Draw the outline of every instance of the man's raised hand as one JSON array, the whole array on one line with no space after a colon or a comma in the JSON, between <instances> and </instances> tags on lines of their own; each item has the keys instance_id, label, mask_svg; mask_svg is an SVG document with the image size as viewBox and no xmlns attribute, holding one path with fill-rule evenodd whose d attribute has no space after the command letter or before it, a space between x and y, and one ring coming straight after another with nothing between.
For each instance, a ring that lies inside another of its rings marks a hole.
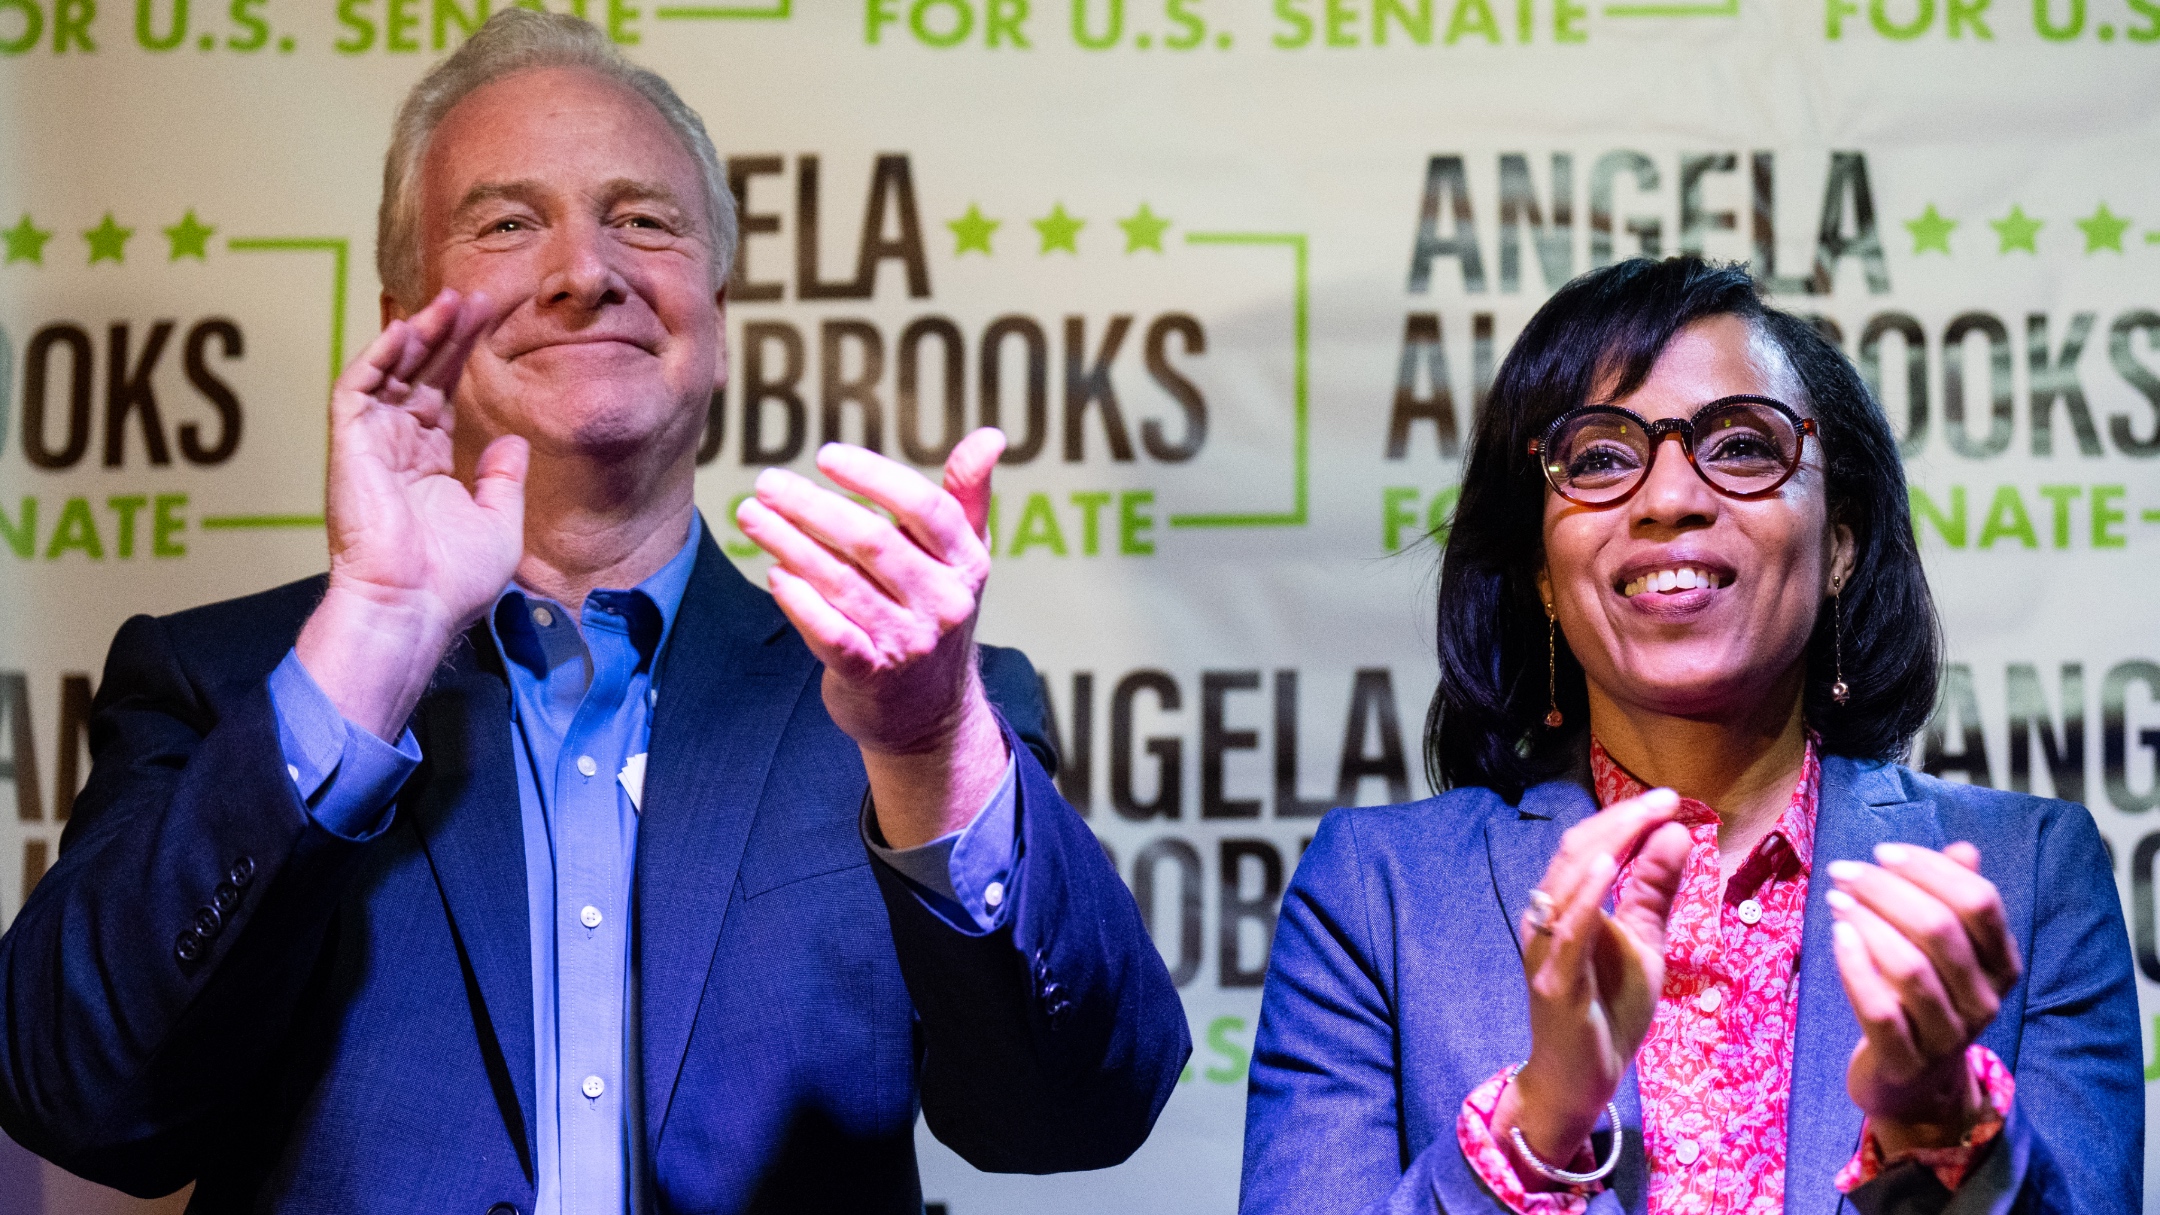
<instances>
[{"instance_id":1,"label":"man's raised hand","mask_svg":"<svg viewBox=\"0 0 2160 1215\"><path fill-rule=\"evenodd\" d=\"M523 551L524 479L530 452L524 439L499 437L479 456L470 488L457 477L454 461L452 395L467 358L489 322L487 299L446 290L410 318L393 320L341 374L332 392L327 493L330 575L325 599L310 618L296 646L302 663L347 719L388 740L397 737L452 637L481 614L511 579Z\"/></svg>"},{"instance_id":2,"label":"man's raised hand","mask_svg":"<svg viewBox=\"0 0 2160 1215\"><path fill-rule=\"evenodd\" d=\"M817 466L831 481L891 512L891 519L783 469L766 469L736 515L744 533L778 560L768 577L776 600L826 668L822 690L830 713L862 749L881 828L892 847L911 847L964 825L996 789L1007 757L977 674L973 629L990 563L985 537L991 471L1005 446L1003 433L986 427L963 438L947 460L942 488L892 460L852 445L828 444L818 452Z\"/></svg>"}]
</instances>

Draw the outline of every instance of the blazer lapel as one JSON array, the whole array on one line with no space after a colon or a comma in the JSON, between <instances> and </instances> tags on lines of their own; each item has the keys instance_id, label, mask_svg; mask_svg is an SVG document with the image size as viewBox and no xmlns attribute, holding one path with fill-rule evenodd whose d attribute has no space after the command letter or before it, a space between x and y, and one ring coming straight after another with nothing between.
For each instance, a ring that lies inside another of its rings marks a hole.
<instances>
[{"instance_id":1,"label":"blazer lapel","mask_svg":"<svg viewBox=\"0 0 2160 1215\"><path fill-rule=\"evenodd\" d=\"M523 836L512 745L508 688L484 625L468 631L447 660L448 669L422 704L415 723L424 753L425 773L407 786L419 790L409 808L443 896L454 936L472 975L482 1009L475 1010L481 1033L491 1037L499 1059L490 1061L489 1072L529 1179L534 1175L534 1066L532 964Z\"/></svg>"},{"instance_id":2,"label":"blazer lapel","mask_svg":"<svg viewBox=\"0 0 2160 1215\"><path fill-rule=\"evenodd\" d=\"M1508 930L1521 954L1520 926L1530 892L1543 877L1567 829L1597 810L1592 796L1578 784L1561 779L1529 789L1511 815L1505 808L1487 821L1486 838L1494 890L1507 918ZM1647 1209L1647 1166L1641 1129L1642 1119L1635 1068L1629 1066L1613 1099L1627 1133L1621 1160L1609 1182L1627 1210L1639 1213Z\"/></svg>"},{"instance_id":3,"label":"blazer lapel","mask_svg":"<svg viewBox=\"0 0 2160 1215\"><path fill-rule=\"evenodd\" d=\"M1798 1011L1793 1054L1786 1166L1786 1211L1799 1215L1836 1211L1843 1200L1832 1181L1859 1145L1862 1116L1847 1094L1845 1077L1860 1031L1843 988L1832 947L1832 919L1825 896L1832 887L1826 868L1833 860L1871 860L1875 845L1892 840L1938 849L1945 842L1932 804L1908 800L1892 765L1829 755L1824 759L1799 966Z\"/></svg>"},{"instance_id":4,"label":"blazer lapel","mask_svg":"<svg viewBox=\"0 0 2160 1215\"><path fill-rule=\"evenodd\" d=\"M646 1149L657 1146L759 800L784 728L817 665L769 596L754 588L721 553L707 529L660 668L639 832L636 886L638 1009Z\"/></svg>"}]
</instances>

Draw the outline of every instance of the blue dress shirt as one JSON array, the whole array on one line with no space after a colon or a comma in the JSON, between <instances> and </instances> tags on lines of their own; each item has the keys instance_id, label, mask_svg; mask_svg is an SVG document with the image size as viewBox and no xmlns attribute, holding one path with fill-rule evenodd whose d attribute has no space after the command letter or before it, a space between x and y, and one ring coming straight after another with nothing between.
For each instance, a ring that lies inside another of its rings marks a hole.
<instances>
[{"instance_id":1,"label":"blue dress shirt","mask_svg":"<svg viewBox=\"0 0 2160 1215\"><path fill-rule=\"evenodd\" d=\"M682 549L660 570L631 590L595 589L575 622L563 605L509 587L487 618L508 674L528 891L536 1061L537 1215L630 1210L636 1158L637 1068L628 1066L636 987L629 933L645 753L672 625L694 565L703 521L695 516ZM269 679L283 753L301 797L321 826L352 839L368 839L388 828L393 797L422 757L410 729L392 746L343 718L291 651ZM984 931L1002 922L1016 852L1016 765L1010 758L1002 785L969 826L914 849L885 848L866 804L863 831L872 852L907 879L925 904L956 925Z\"/></svg>"}]
</instances>

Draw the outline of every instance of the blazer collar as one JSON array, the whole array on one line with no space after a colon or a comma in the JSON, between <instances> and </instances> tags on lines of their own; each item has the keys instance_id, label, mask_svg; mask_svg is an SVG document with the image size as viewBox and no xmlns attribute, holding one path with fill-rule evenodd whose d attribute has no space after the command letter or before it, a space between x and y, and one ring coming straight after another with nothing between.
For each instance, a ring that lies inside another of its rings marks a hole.
<instances>
[{"instance_id":1,"label":"blazer collar","mask_svg":"<svg viewBox=\"0 0 2160 1215\"><path fill-rule=\"evenodd\" d=\"M1508 929L1521 953L1520 925L1530 890L1541 880L1566 830L1598 810L1593 797L1583 785L1571 780L1556 780L1527 789L1519 805L1499 807L1487 824L1487 847L1495 893L1507 917ZM1627 1134L1620 1163L1608 1182L1627 1211L1640 1215L1647 1209L1647 1164L1643 1146L1641 1104L1635 1069L1629 1066L1613 1099Z\"/></svg>"},{"instance_id":2,"label":"blazer collar","mask_svg":"<svg viewBox=\"0 0 2160 1215\"><path fill-rule=\"evenodd\" d=\"M474 1013L485 1054L492 1048L488 1071L529 1180L534 1176L535 1057L528 897L521 816L511 741L509 692L492 639L483 623L467 631L445 659L444 669L416 715L415 732L423 744L423 771L405 786L416 791L407 806L445 902L453 935L477 987Z\"/></svg>"},{"instance_id":3,"label":"blazer collar","mask_svg":"<svg viewBox=\"0 0 2160 1215\"><path fill-rule=\"evenodd\" d=\"M770 597L752 586L720 551L708 529L700 541L697 560L665 653L659 697L654 713L638 845L635 906L639 1047L646 1149L655 1150L733 891L755 813L785 726L819 667Z\"/></svg>"},{"instance_id":4,"label":"blazer collar","mask_svg":"<svg viewBox=\"0 0 2160 1215\"><path fill-rule=\"evenodd\" d=\"M1933 803L1912 799L1896 765L1824 755L1816 832L1799 963L1799 1003L1793 1050L1786 1167L1786 1210L1794 1215L1817 1215L1838 1210L1844 1198L1834 1189L1833 1177L1858 1148L1863 1117L1848 1095L1845 1080L1850 1057L1861 1036L1837 968L1831 941L1833 920L1827 904L1828 864L1839 859L1870 860L1876 844L1893 841L1940 849L1945 841Z\"/></svg>"}]
</instances>

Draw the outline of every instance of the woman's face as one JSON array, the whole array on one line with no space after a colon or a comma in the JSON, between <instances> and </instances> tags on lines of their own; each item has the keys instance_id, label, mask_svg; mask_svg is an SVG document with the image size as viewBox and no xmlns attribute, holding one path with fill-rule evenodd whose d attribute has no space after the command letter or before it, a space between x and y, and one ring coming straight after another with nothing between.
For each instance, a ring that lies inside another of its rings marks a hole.
<instances>
[{"instance_id":1,"label":"woman's face","mask_svg":"<svg viewBox=\"0 0 2160 1215\"><path fill-rule=\"evenodd\" d=\"M1798 695L1806 647L1822 599L1851 565L1850 529L1829 526L1819 442L1807 442L1802 466L1774 495L1753 501L1729 498L1708 485L1690 465L1677 437L1661 442L1646 480L1620 504L1587 508L1546 489L1543 529L1546 561L1539 585L1598 699L1626 708L1687 717L1727 715ZM1670 340L1639 389L1615 402L1649 420L1687 417L1711 399L1755 393L1785 402L1806 417L1797 383L1774 346L1756 341L1748 321L1721 315L1693 323ZM1658 590L1661 581L1695 584Z\"/></svg>"}]
</instances>

